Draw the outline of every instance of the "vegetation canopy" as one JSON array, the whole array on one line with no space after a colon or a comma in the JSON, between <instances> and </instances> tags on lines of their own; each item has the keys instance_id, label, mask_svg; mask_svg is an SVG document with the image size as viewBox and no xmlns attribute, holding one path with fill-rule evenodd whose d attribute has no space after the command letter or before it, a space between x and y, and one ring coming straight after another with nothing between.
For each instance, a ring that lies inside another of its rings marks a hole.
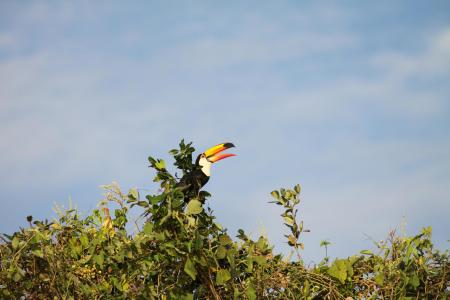
<instances>
[{"instance_id":1,"label":"vegetation canopy","mask_svg":"<svg viewBox=\"0 0 450 300\"><path fill-rule=\"evenodd\" d=\"M377 251L364 250L353 256L330 261L327 256L317 265L305 266L302 260L302 235L305 231L297 215L301 190L298 184L292 189L280 189L272 192L273 203L283 208L282 221L287 227L286 241L296 255L294 260L273 252L273 248L265 237L251 238L242 229L233 235L219 224L205 201L211 195L204 190L185 199L182 188L177 187L178 178L167 171L165 161L149 157L150 167L156 171L155 181L161 185L158 194L141 195L141 190L133 189L124 194L117 184L105 186L106 198L90 215L83 217L74 209L59 212L59 219L52 222L28 220L31 225L10 235L0 235L0 299L251 299L411 299L449 299L449 253L435 250L431 242L431 228L425 228L416 236L400 237L393 233L384 241L377 243ZM170 150L180 173L186 174L193 171L192 154L194 150L192 143L181 142L178 149ZM133 225L129 210L134 207L140 208L146 221L134 224L138 230L131 235L129 228ZM327 247L330 243L324 240L321 245Z\"/></svg>"}]
</instances>

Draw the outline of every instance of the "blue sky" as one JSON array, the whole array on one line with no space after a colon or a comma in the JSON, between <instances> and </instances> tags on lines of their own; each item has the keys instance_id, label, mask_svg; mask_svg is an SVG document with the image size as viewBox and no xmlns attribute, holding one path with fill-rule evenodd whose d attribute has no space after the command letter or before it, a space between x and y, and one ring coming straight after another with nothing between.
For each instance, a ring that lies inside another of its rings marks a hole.
<instances>
[{"instance_id":1,"label":"blue sky","mask_svg":"<svg viewBox=\"0 0 450 300\"><path fill-rule=\"evenodd\" d=\"M318 246L321 239L329 239L332 243L329 252L332 256L345 256L373 246L370 238L380 240L392 229L400 229L404 219L407 234L415 233L423 226L433 226L435 243L442 249L448 248L450 221L450 36L450 5L448 1L304 1L229 1L221 3L210 1L137 1L125 4L121 1L34 2L0 1L0 232L10 232L25 224L25 217L31 214L37 218L54 218L52 207L55 203L67 205L69 197L83 213L93 209L102 198L100 185L116 181L126 190L135 186L155 192L157 188L147 162L148 155L169 159L167 151L176 146L181 138L193 141L199 151L223 141L235 142L237 156L217 163L206 189L214 195L210 203L220 222L234 234L239 227L256 235L266 232L278 250L286 252L279 208L267 203L271 189L301 183L303 190L301 215L311 232L305 238L305 259L319 261L324 251Z\"/></svg>"}]
</instances>

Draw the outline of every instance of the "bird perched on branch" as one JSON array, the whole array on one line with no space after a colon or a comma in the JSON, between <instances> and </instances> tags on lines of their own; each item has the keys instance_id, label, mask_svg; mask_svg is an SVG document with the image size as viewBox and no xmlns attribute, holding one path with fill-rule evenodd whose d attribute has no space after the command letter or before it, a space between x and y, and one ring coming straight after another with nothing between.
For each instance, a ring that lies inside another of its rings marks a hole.
<instances>
[{"instance_id":1,"label":"bird perched on branch","mask_svg":"<svg viewBox=\"0 0 450 300\"><path fill-rule=\"evenodd\" d=\"M182 177L176 187L181 187L182 190L185 196L185 201L189 201L189 199L199 196L199 192L202 187L207 183L210 177L211 173L211 168L212 164L218 161L228 157L235 156L235 154L225 153L220 153L227 149L234 147L233 143L223 143L215 146L198 155L196 160L194 169L190 172L186 174Z\"/></svg>"}]
</instances>

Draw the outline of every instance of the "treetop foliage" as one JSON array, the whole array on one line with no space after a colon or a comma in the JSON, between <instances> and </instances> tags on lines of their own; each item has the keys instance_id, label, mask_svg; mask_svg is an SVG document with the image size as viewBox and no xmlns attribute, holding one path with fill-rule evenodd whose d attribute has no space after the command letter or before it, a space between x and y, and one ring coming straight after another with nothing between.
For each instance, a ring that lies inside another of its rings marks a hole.
<instances>
[{"instance_id":1,"label":"treetop foliage","mask_svg":"<svg viewBox=\"0 0 450 300\"><path fill-rule=\"evenodd\" d=\"M217 221L211 209L204 204L210 194L204 191L186 201L182 190L177 187L178 176L169 173L164 160L149 157L150 167L157 171L153 181L160 183L160 193L142 195L140 190L130 189L126 194L114 183L105 187L105 200L90 214L83 218L75 209L60 211L57 221L34 221L28 216L29 228L23 228L10 235L0 235L0 299L251 299L447 299L449 295L449 253L435 250L431 242L431 228L425 228L416 236L400 237L391 232L387 239L377 244L377 251L364 250L355 255L330 261L327 256L317 265L306 267L302 260L302 234L306 231L297 216L301 190L298 184L292 189L280 189L272 192L273 203L283 208L282 221L287 228L286 241L296 255L294 260L276 254L268 240L263 236L253 239L242 230L233 235ZM179 148L169 151L175 160L174 164L183 175L193 170L192 155L194 151L192 144L181 141ZM138 232L131 234L128 229L135 220L130 220L130 210L134 207L139 208L146 219L142 226L135 222ZM330 243L324 240L321 245L327 247ZM113 203L116 208L109 214Z\"/></svg>"}]
</instances>

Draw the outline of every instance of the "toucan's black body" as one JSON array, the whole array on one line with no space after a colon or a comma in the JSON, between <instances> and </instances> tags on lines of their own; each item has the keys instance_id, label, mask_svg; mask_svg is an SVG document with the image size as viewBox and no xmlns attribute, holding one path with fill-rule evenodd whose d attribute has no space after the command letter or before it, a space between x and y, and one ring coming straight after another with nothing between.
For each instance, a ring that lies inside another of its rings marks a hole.
<instances>
[{"instance_id":1,"label":"toucan's black body","mask_svg":"<svg viewBox=\"0 0 450 300\"><path fill-rule=\"evenodd\" d=\"M234 154L218 154L221 152L229 148L234 147L233 143L224 143L215 146L209 149L197 157L194 168L192 171L186 174L182 177L177 185L181 189L184 194L184 198L186 202L195 197L200 197L200 190L209 180L210 168L212 164L222 159L227 157L234 156Z\"/></svg>"},{"instance_id":2,"label":"toucan's black body","mask_svg":"<svg viewBox=\"0 0 450 300\"><path fill-rule=\"evenodd\" d=\"M205 175L201 169L197 167L196 169L185 175L181 178L177 186L181 188L185 196L185 201L190 201L188 200L194 197L197 197L201 188L209 181L209 176Z\"/></svg>"}]
</instances>

